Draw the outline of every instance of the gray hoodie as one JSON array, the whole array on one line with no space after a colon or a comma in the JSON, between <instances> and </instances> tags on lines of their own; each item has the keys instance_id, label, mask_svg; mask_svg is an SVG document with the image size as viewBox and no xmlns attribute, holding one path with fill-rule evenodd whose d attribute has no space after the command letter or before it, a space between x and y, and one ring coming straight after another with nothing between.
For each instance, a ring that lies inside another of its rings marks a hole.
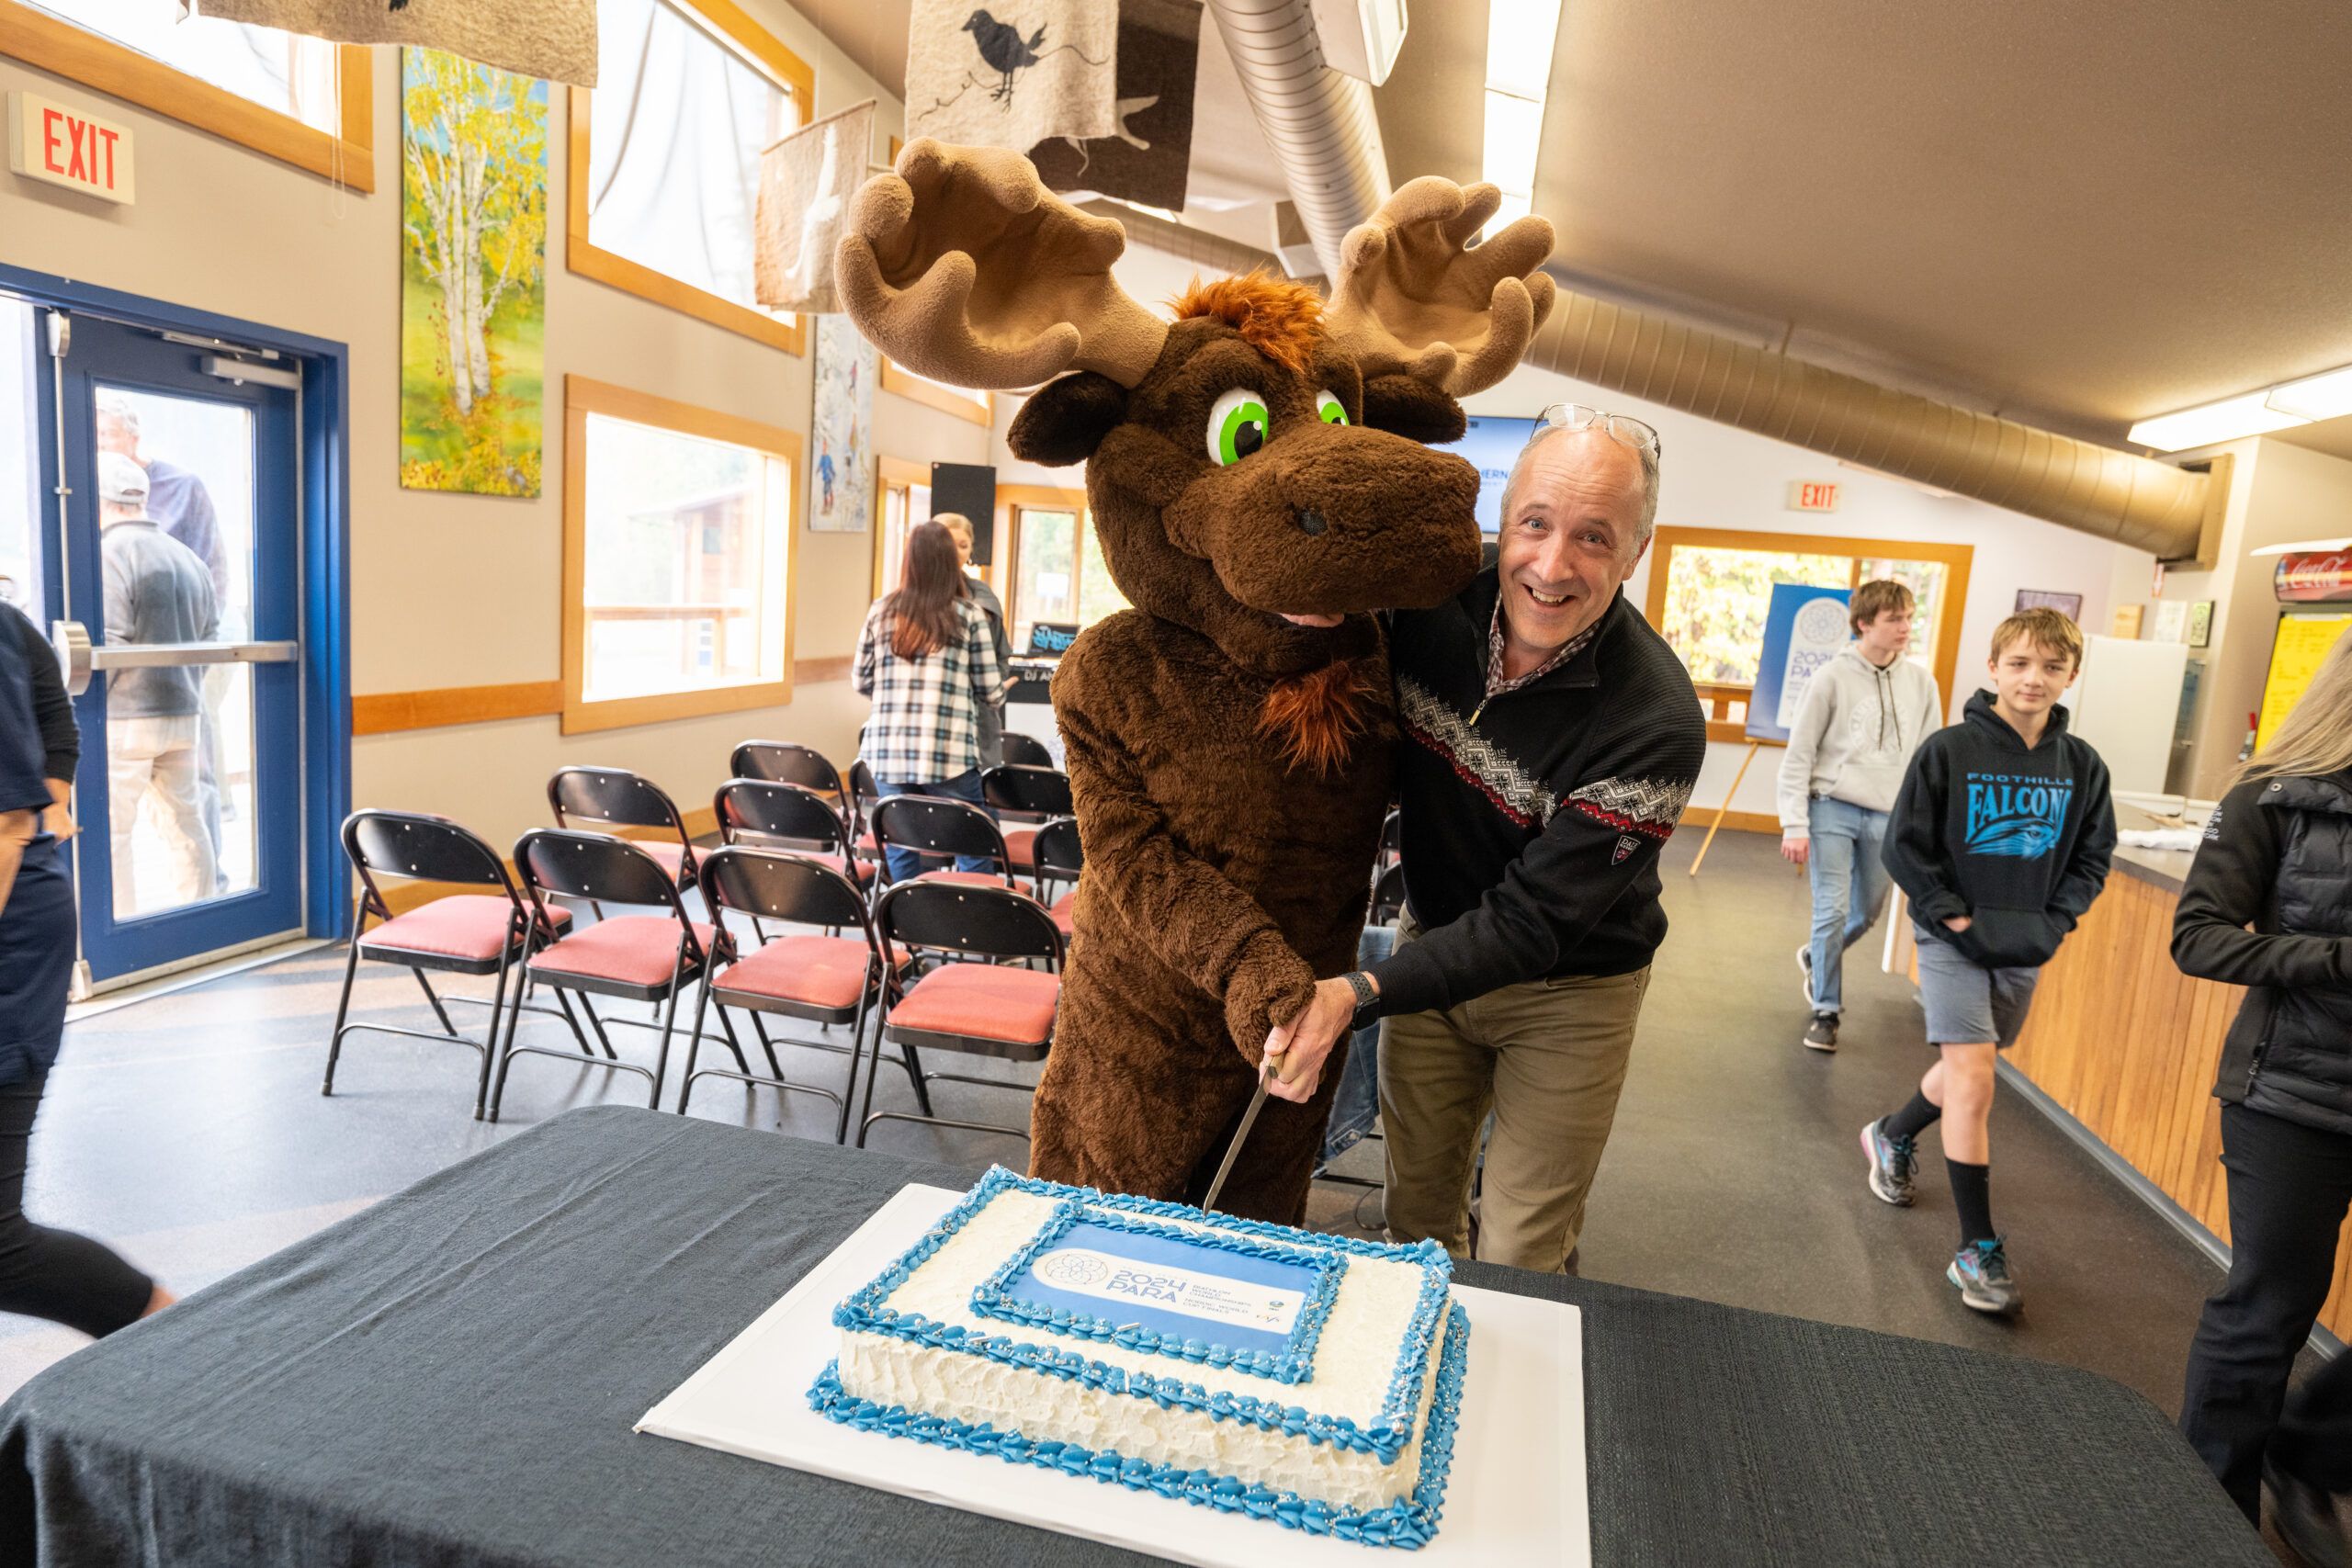
<instances>
[{"instance_id":1,"label":"gray hoodie","mask_svg":"<svg viewBox=\"0 0 2352 1568\"><path fill-rule=\"evenodd\" d=\"M1933 677L1905 658L1883 670L1871 664L1851 644L1813 676L1799 707L1778 776L1777 805L1784 835L1809 836L1809 803L1813 797L1826 796L1873 811L1887 812L1894 801L1912 754L1928 735L1943 727L1942 701Z\"/></svg>"}]
</instances>

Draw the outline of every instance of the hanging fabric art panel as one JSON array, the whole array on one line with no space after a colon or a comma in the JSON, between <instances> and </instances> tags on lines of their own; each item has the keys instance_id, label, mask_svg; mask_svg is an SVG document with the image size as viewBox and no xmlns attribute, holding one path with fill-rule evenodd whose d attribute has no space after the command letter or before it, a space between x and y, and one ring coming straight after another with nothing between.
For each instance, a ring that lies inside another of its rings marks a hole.
<instances>
[{"instance_id":1,"label":"hanging fabric art panel","mask_svg":"<svg viewBox=\"0 0 2352 1568\"><path fill-rule=\"evenodd\" d=\"M839 310L832 291L832 257L842 226L850 196L868 175L876 107L871 100L787 134L768 147L762 157L756 220L756 299L766 308L823 314Z\"/></svg>"},{"instance_id":2,"label":"hanging fabric art panel","mask_svg":"<svg viewBox=\"0 0 2352 1568\"><path fill-rule=\"evenodd\" d=\"M908 138L930 137L959 145L1004 147L1023 152L1048 137L1089 141L1114 135L1118 9L1099 0L1008 0L997 10L975 8L968 0L915 0L909 46L906 100Z\"/></svg>"},{"instance_id":3,"label":"hanging fabric art panel","mask_svg":"<svg viewBox=\"0 0 2352 1568\"><path fill-rule=\"evenodd\" d=\"M523 74L585 87L595 86L597 74L597 8L595 0L180 0L181 12L257 25L346 43L418 45L441 50Z\"/></svg>"},{"instance_id":4,"label":"hanging fabric art panel","mask_svg":"<svg viewBox=\"0 0 2352 1568\"><path fill-rule=\"evenodd\" d=\"M1188 189L1202 8L1196 0L1119 0L1115 67L1115 127L1109 137L1075 142L1057 139L1038 142L1029 153L1048 189L1086 192L1175 211L1184 208Z\"/></svg>"}]
</instances>

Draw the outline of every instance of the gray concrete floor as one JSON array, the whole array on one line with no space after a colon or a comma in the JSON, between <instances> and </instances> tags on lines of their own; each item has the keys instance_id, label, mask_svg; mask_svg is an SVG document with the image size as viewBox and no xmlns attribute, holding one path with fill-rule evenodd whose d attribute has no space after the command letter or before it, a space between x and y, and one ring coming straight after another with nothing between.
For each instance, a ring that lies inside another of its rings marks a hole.
<instances>
[{"instance_id":1,"label":"gray concrete floor","mask_svg":"<svg viewBox=\"0 0 2352 1568\"><path fill-rule=\"evenodd\" d=\"M1940 1275L1956 1239L1935 1136L1924 1140L1919 1204L1907 1212L1882 1206L1865 1190L1857 1129L1904 1100L1928 1058L1908 985L1874 969L1875 940L1855 950L1844 1048L1831 1058L1799 1048L1804 1018L1792 957L1807 917L1804 883L1759 835L1724 834L1697 881L1683 875L1700 835L1685 832L1669 846L1667 897L1674 929L1659 958L1613 1138L1591 1200L1581 1267L1592 1278L2082 1366L2120 1380L2173 1411L2188 1334L2219 1270L2030 1107L2007 1099L1995 1111L1993 1197L2029 1302L2020 1322L1994 1324L1962 1310ZM643 1102L644 1082L533 1056L517 1061L502 1126L469 1119L474 1058L458 1047L364 1034L348 1043L334 1099L318 1089L342 965L338 950L322 950L74 1024L37 1134L28 1208L40 1219L103 1235L184 1294L565 1108L608 1099ZM833 1110L825 1100L705 1082L693 1113L830 1140ZM970 1166L1023 1158L1020 1141L895 1124L876 1129L874 1145ZM75 1348L78 1336L23 1319L0 1319L0 1391ZM422 996L405 972L364 966L353 1015L430 1028ZM980 1120L1025 1121L1026 1097L1008 1090L944 1086L943 1111ZM1325 1227L1354 1229L1377 1211L1358 1189L1318 1186L1311 1215ZM845 1058L789 1049L788 1075L836 1086ZM624 1029L615 1038L625 1056L650 1063L652 1036ZM877 1104L910 1103L904 1075L885 1070ZM524 1038L567 1039L560 1021L530 1018ZM1014 1078L1031 1071L986 1062L974 1070ZM1376 1173L1376 1145L1350 1162Z\"/></svg>"}]
</instances>

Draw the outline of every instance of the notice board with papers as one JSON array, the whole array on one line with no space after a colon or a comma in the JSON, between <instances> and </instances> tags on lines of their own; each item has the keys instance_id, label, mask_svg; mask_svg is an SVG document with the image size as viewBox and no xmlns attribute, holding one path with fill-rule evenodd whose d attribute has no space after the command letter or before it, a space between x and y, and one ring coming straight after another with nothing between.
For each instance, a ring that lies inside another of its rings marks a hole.
<instances>
[{"instance_id":1,"label":"notice board with papers","mask_svg":"<svg viewBox=\"0 0 2352 1568\"><path fill-rule=\"evenodd\" d=\"M2352 626L2352 612L2333 614L2281 615L2264 687L2256 733L2256 752L2268 744L2277 728L2306 690L2329 651Z\"/></svg>"}]
</instances>

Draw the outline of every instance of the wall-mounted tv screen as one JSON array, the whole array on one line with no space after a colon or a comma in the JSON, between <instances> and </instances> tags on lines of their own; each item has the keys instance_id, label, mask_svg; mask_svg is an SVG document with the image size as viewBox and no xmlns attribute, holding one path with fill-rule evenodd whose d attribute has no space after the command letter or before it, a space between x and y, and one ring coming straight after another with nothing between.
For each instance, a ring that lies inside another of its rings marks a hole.
<instances>
[{"instance_id":1,"label":"wall-mounted tv screen","mask_svg":"<svg viewBox=\"0 0 2352 1568\"><path fill-rule=\"evenodd\" d=\"M1455 442L1442 445L1438 449L1455 453L1478 467L1481 481L1476 511L1481 531L1489 536L1498 534L1501 525L1501 494L1514 460L1538 425L1537 419L1525 417L1470 415L1464 435Z\"/></svg>"}]
</instances>

